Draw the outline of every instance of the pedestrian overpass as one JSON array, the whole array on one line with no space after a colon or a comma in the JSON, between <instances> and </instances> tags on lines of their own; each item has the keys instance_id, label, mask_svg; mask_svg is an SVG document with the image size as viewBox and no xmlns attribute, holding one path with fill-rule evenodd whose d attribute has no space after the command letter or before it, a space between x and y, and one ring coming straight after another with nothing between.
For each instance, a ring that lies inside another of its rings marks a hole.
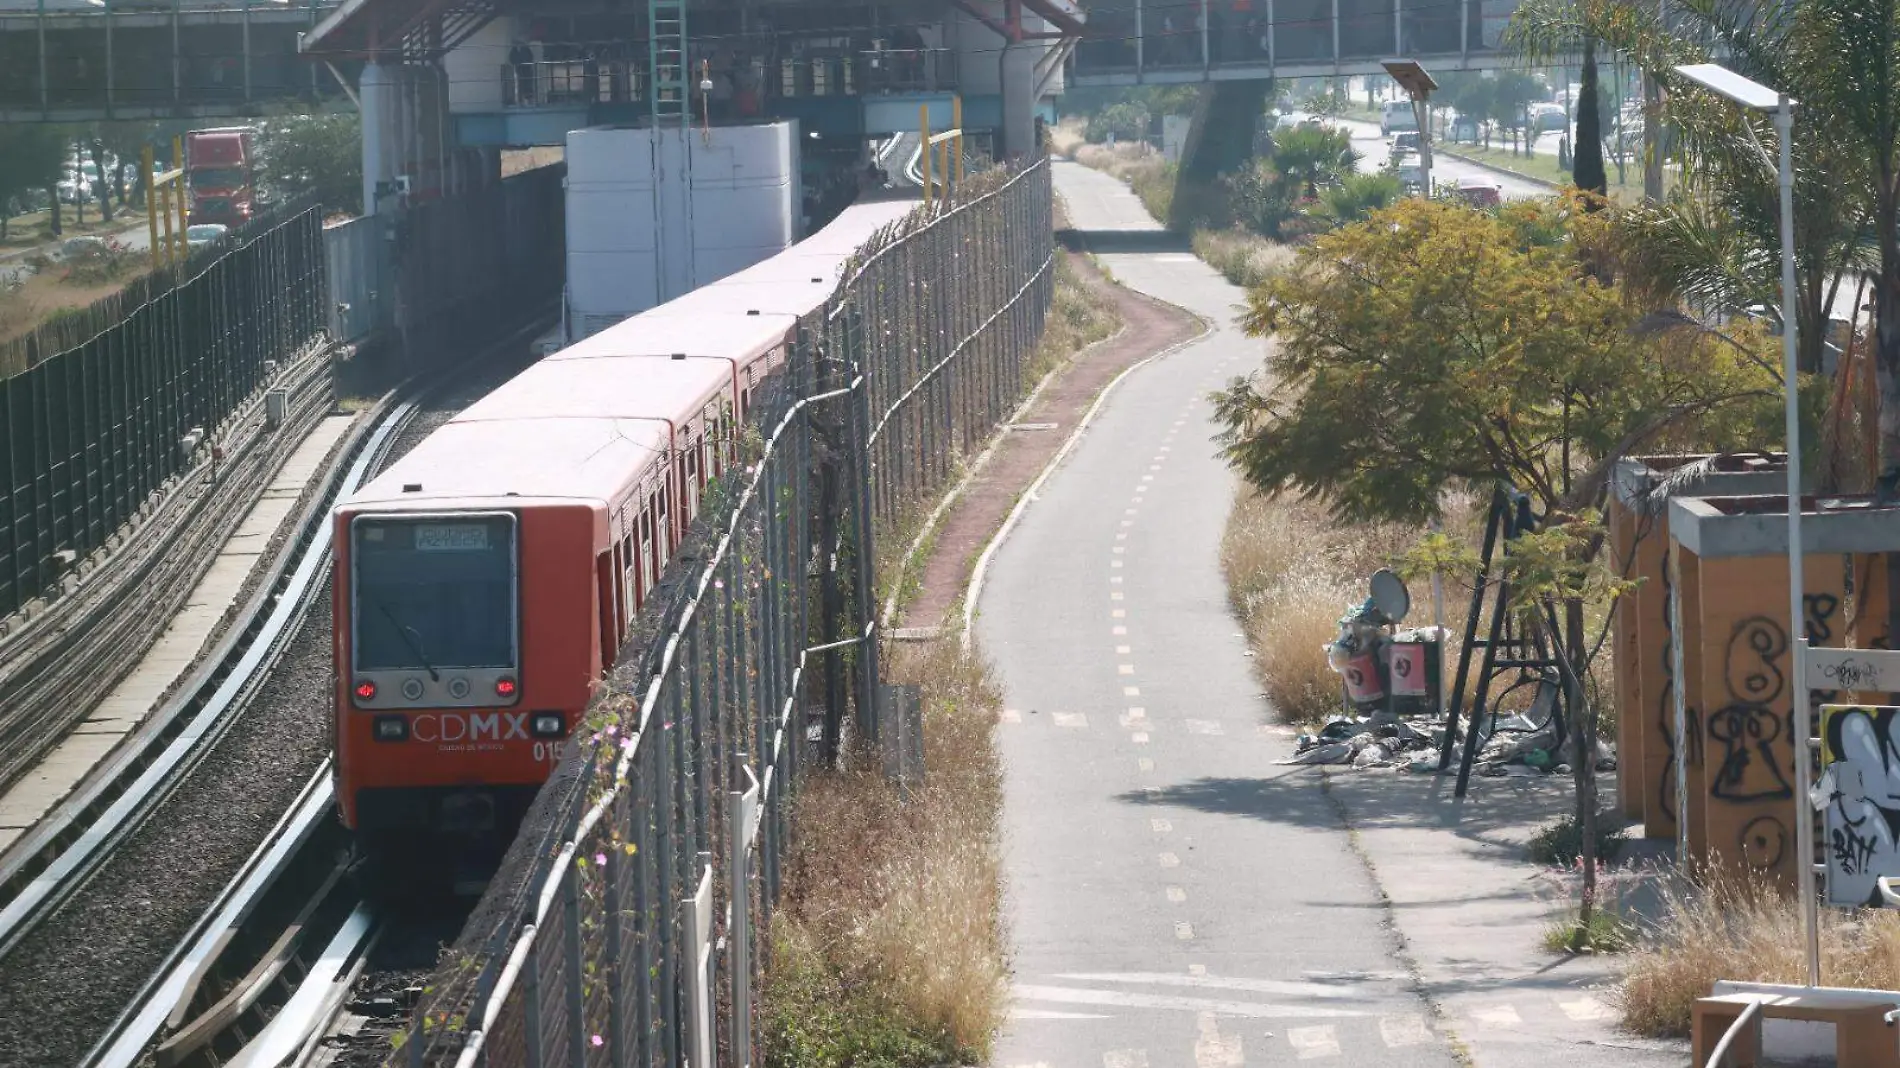
<instances>
[{"instance_id":1,"label":"pedestrian overpass","mask_svg":"<svg viewBox=\"0 0 1900 1068\"><path fill-rule=\"evenodd\" d=\"M1191 83L1378 74L1383 60L1401 56L1419 61L1428 70L1475 70L1511 65L1512 59L1500 46L1503 32L1517 6L1517 0L1099 0L1088 7L1086 33L1076 47L1068 84L1084 86Z\"/></svg>"}]
</instances>

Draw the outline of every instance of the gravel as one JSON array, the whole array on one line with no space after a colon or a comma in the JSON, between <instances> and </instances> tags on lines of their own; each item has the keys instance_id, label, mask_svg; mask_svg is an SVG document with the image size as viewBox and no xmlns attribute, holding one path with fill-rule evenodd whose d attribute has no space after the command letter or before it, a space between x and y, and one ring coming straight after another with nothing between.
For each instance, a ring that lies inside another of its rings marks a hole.
<instances>
[{"instance_id":1,"label":"gravel","mask_svg":"<svg viewBox=\"0 0 1900 1068\"><path fill-rule=\"evenodd\" d=\"M167 802L106 863L90 883L0 963L0 1067L43 1068L77 1064L261 842L329 751L330 607L327 581L284 655L247 710Z\"/></svg>"},{"instance_id":2,"label":"gravel","mask_svg":"<svg viewBox=\"0 0 1900 1068\"><path fill-rule=\"evenodd\" d=\"M0 1068L51 1068L78 1064L266 836L331 749L331 601L326 580L273 671L226 734L180 787L103 865L91 882L0 962ZM400 456L458 411L521 369L520 360L495 361L430 399L397 440L391 456Z\"/></svg>"}]
</instances>

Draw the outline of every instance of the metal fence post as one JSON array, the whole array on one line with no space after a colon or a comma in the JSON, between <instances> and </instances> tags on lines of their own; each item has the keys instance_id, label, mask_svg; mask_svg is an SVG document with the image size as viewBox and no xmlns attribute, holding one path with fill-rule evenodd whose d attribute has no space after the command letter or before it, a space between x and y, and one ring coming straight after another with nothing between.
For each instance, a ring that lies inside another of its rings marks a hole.
<instances>
[{"instance_id":1,"label":"metal fence post","mask_svg":"<svg viewBox=\"0 0 1900 1068\"><path fill-rule=\"evenodd\" d=\"M563 877L562 905L566 930L565 963L563 978L568 1019L569 1061L572 1068L585 1068L588 1033L584 1012L582 950L578 868L570 863Z\"/></svg>"}]
</instances>

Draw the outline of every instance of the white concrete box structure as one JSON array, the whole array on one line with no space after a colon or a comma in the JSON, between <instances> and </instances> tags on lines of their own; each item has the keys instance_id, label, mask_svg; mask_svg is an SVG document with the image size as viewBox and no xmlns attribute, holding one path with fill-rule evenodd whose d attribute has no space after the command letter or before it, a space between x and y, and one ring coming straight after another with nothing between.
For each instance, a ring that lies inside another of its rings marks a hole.
<instances>
[{"instance_id":1,"label":"white concrete box structure","mask_svg":"<svg viewBox=\"0 0 1900 1068\"><path fill-rule=\"evenodd\" d=\"M687 129L596 127L570 131L567 141L567 338L571 342L774 256L795 242L799 206L798 131L794 122Z\"/></svg>"}]
</instances>

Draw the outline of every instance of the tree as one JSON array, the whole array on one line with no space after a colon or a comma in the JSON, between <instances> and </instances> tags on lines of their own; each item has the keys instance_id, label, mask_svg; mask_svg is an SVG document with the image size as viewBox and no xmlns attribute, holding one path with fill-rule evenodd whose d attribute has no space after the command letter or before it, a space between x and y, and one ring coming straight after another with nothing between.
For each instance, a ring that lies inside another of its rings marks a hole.
<instances>
[{"instance_id":1,"label":"tree","mask_svg":"<svg viewBox=\"0 0 1900 1068\"><path fill-rule=\"evenodd\" d=\"M1489 102L1488 116L1498 124L1520 133L1528 128L1528 105L1546 94L1548 89L1537 79L1522 71L1502 70L1492 80L1493 86ZM1529 145L1523 146L1528 154Z\"/></svg>"},{"instance_id":2,"label":"tree","mask_svg":"<svg viewBox=\"0 0 1900 1068\"><path fill-rule=\"evenodd\" d=\"M1421 521L1435 517L1445 488L1508 479L1538 500L1543 512L1574 513L1600 500L1610 464L1636 447L1738 447L1771 419L1780 386L1758 336L1732 346L1700 336L1659 336L1636 331L1639 317L1615 286L1600 283L1586 271L1580 251L1601 242L1604 223L1583 217L1572 202L1509 207L1495 216L1448 203L1413 199L1328 234L1302 248L1294 264L1251 292L1243 323L1249 333L1277 339L1268 360L1269 391L1237 379L1217 400L1225 456L1263 493L1297 492L1324 500L1342 520Z\"/></svg>"},{"instance_id":3,"label":"tree","mask_svg":"<svg viewBox=\"0 0 1900 1068\"><path fill-rule=\"evenodd\" d=\"M1601 197L1607 196L1607 181L1602 152L1601 118L1599 112L1601 104L1594 38L1586 37L1583 42L1580 81L1580 96L1576 126L1576 144L1573 150L1572 180L1576 187Z\"/></svg>"},{"instance_id":4,"label":"tree","mask_svg":"<svg viewBox=\"0 0 1900 1068\"><path fill-rule=\"evenodd\" d=\"M362 198L360 118L355 112L287 117L273 121L260 146L264 175L272 188L288 196L311 194L321 203L332 210L358 210Z\"/></svg>"},{"instance_id":5,"label":"tree","mask_svg":"<svg viewBox=\"0 0 1900 1068\"><path fill-rule=\"evenodd\" d=\"M0 125L0 240L7 236L6 225L14 199L32 190L56 187L65 150L65 137L58 128L44 124L24 123ZM55 218L57 218L57 190L53 189Z\"/></svg>"},{"instance_id":6,"label":"tree","mask_svg":"<svg viewBox=\"0 0 1900 1068\"><path fill-rule=\"evenodd\" d=\"M1351 147L1350 135L1347 131L1320 126L1303 125L1276 137L1272 161L1275 172L1298 185L1304 199L1317 198L1320 186L1333 186L1345 175L1353 172L1360 157Z\"/></svg>"},{"instance_id":7,"label":"tree","mask_svg":"<svg viewBox=\"0 0 1900 1068\"><path fill-rule=\"evenodd\" d=\"M1396 173L1348 174L1335 186L1322 190L1313 212L1335 226L1361 221L1373 213L1388 207L1400 199L1403 190Z\"/></svg>"}]
</instances>

